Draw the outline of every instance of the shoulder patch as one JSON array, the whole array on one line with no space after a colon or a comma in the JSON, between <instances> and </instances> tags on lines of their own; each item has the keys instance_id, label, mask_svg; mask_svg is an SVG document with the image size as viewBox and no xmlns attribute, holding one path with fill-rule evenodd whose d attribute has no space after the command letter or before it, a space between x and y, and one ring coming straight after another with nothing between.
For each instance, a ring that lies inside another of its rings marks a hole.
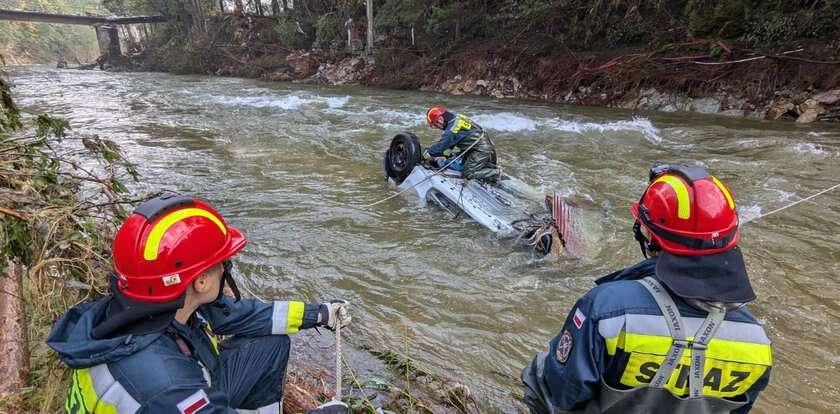
<instances>
[{"instance_id":1,"label":"shoulder patch","mask_svg":"<svg viewBox=\"0 0 840 414\"><path fill-rule=\"evenodd\" d=\"M208 406L210 404L209 399L202 388L194 393L177 404L177 408L178 408L181 414L192 414L196 413L203 408Z\"/></svg>"},{"instance_id":2,"label":"shoulder patch","mask_svg":"<svg viewBox=\"0 0 840 414\"><path fill-rule=\"evenodd\" d=\"M581 329L582 326L586 318L579 308L576 308L573 317L573 322L575 325L577 329Z\"/></svg>"},{"instance_id":3,"label":"shoulder patch","mask_svg":"<svg viewBox=\"0 0 840 414\"><path fill-rule=\"evenodd\" d=\"M566 329L561 336L557 344L556 353L556 358L561 364L565 364L571 352L573 345L573 339L570 332Z\"/></svg>"}]
</instances>

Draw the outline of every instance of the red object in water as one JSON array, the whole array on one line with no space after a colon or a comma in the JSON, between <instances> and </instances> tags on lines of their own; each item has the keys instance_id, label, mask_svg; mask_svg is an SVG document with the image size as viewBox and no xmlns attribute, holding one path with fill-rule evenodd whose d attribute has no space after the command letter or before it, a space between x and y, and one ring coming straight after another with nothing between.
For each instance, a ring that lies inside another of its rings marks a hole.
<instances>
[{"instance_id":1,"label":"red object in water","mask_svg":"<svg viewBox=\"0 0 840 414\"><path fill-rule=\"evenodd\" d=\"M551 198L551 211L556 229L562 240L566 251L573 255L578 256L580 253L580 244L578 240L579 235L576 232L576 227L573 222L571 208L563 198L555 193Z\"/></svg>"}]
</instances>

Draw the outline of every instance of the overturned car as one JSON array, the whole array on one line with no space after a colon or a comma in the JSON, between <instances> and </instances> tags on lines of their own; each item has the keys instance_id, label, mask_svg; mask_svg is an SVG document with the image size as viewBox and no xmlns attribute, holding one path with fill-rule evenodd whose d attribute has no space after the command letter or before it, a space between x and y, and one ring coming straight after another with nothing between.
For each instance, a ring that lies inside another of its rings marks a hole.
<instances>
[{"instance_id":1,"label":"overturned car","mask_svg":"<svg viewBox=\"0 0 840 414\"><path fill-rule=\"evenodd\" d=\"M565 200L556 195L546 196L516 178L503 173L496 184L463 179L458 168L458 155L454 156L442 165L434 165L432 161L422 161L422 148L418 138L410 132L402 132L393 138L389 148L385 153L383 162L386 180L394 183L403 192L410 192L450 213L454 217L466 214L483 226L504 237L514 239L516 243L529 246L541 254L564 250L575 255L577 247L574 241L574 229L570 220L571 208Z\"/></svg>"}]
</instances>

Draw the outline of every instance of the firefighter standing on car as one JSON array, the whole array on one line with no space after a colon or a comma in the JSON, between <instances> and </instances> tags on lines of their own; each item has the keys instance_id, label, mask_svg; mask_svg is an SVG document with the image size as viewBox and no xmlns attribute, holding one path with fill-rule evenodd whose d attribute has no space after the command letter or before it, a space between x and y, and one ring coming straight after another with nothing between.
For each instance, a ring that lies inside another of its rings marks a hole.
<instances>
[{"instance_id":1,"label":"firefighter standing on car","mask_svg":"<svg viewBox=\"0 0 840 414\"><path fill-rule=\"evenodd\" d=\"M558 335L550 343L549 352L538 354L522 372L526 402L531 412L540 414L573 411L592 413L745 413L751 409L758 395L769 383L772 361L770 342L762 326L743 304L755 299L739 246L739 223L733 198L727 187L699 166L666 165L651 168L649 185L639 201L631 209L635 219L634 232L647 259L631 267L604 277L574 305Z\"/></svg>"}]
</instances>

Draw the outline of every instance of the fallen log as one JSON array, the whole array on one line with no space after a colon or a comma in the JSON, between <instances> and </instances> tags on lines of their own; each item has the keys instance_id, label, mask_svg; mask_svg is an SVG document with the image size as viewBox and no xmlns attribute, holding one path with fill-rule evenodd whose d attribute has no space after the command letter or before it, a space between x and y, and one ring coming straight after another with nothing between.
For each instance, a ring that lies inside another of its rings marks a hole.
<instances>
[{"instance_id":1,"label":"fallen log","mask_svg":"<svg viewBox=\"0 0 840 414\"><path fill-rule=\"evenodd\" d=\"M0 276L0 328L0 356L0 400L5 398L22 390L27 385L29 370L29 361L26 322L24 311L22 285L23 269L21 264L8 260L6 264L6 270Z\"/></svg>"}]
</instances>

